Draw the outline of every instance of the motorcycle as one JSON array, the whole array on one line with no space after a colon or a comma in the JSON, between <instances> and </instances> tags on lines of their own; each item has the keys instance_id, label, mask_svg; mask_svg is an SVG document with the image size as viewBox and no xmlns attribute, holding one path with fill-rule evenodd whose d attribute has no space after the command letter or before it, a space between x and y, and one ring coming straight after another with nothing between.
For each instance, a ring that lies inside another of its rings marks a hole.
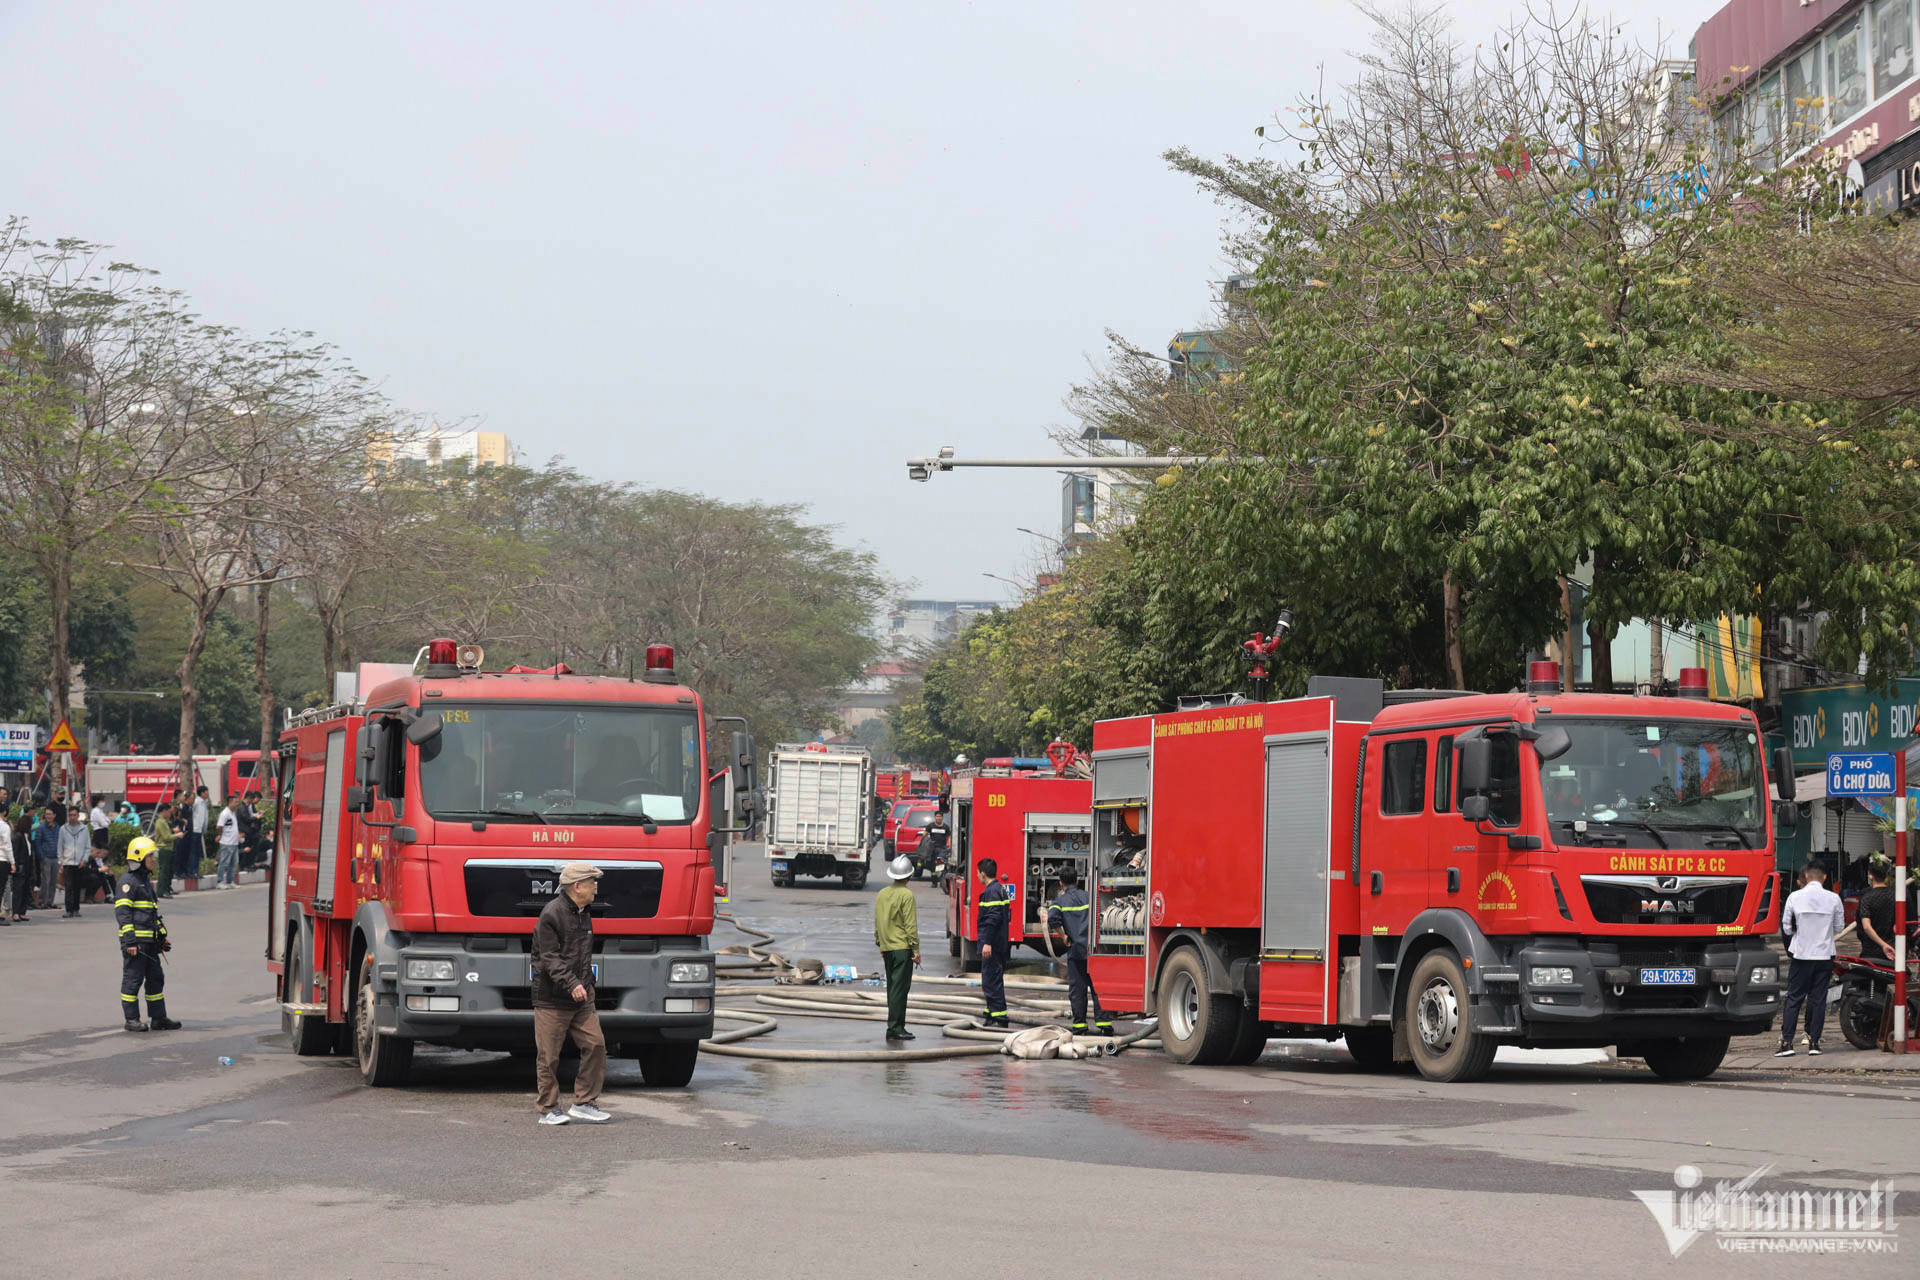
<instances>
[{"instance_id":1,"label":"motorcycle","mask_svg":"<svg viewBox=\"0 0 1920 1280\"><path fill-rule=\"evenodd\" d=\"M1835 957L1835 980L1842 989L1835 1014L1847 1042L1856 1049L1871 1050L1879 1047L1879 1031L1886 1006L1891 997L1896 971L1891 963L1844 955ZM1915 980L1910 972L1908 986L1908 1007L1907 1024L1910 1035L1920 1024L1920 981ZM1909 955L1914 944L1909 941Z\"/></svg>"}]
</instances>

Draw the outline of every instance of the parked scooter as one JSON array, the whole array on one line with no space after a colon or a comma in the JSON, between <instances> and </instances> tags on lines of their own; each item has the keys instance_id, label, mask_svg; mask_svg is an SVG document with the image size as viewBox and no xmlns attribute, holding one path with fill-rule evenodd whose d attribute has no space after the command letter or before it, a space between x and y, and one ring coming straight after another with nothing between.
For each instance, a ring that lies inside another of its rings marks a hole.
<instances>
[{"instance_id":1,"label":"parked scooter","mask_svg":"<svg viewBox=\"0 0 1920 1280\"><path fill-rule=\"evenodd\" d=\"M1840 955L1835 957L1835 982L1843 988L1835 1013L1848 1044L1858 1049L1871 1050L1879 1047L1879 1032L1886 1007L1892 993L1896 971L1891 963L1878 962L1861 957ZM1907 1026L1910 1035L1920 1028L1920 984L1909 973ZM1914 940L1910 937L1908 955L1913 956Z\"/></svg>"}]
</instances>

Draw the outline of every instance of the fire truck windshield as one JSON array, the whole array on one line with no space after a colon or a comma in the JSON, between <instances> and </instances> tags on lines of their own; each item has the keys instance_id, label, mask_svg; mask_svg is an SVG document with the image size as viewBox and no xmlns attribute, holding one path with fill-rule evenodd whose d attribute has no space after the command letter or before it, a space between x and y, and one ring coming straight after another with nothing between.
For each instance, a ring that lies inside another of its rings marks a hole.
<instances>
[{"instance_id":1,"label":"fire truck windshield","mask_svg":"<svg viewBox=\"0 0 1920 1280\"><path fill-rule=\"evenodd\" d=\"M1629 840L1657 845L1696 843L1701 835L1755 847L1763 835L1765 808L1759 785L1759 744L1756 730L1744 724L1699 720L1564 720L1553 718L1571 737L1571 749L1541 765L1542 788L1549 822L1557 835L1570 834L1575 843L1590 832L1613 843Z\"/></svg>"},{"instance_id":2,"label":"fire truck windshield","mask_svg":"<svg viewBox=\"0 0 1920 1280\"><path fill-rule=\"evenodd\" d=\"M427 810L436 817L555 823L689 823L697 815L703 784L698 720L694 712L654 707L576 707L477 704L443 707L444 730L419 749L420 790Z\"/></svg>"}]
</instances>

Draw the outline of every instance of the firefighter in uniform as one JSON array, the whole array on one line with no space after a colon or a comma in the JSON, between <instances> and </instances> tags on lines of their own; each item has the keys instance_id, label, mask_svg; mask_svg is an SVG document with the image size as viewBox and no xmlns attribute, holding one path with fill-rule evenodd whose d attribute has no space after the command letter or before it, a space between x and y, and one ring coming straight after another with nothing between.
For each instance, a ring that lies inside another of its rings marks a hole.
<instances>
[{"instance_id":1,"label":"firefighter in uniform","mask_svg":"<svg viewBox=\"0 0 1920 1280\"><path fill-rule=\"evenodd\" d=\"M152 877L159 852L154 840L143 836L129 842L127 871L118 884L115 912L123 965L121 1000L125 1031L177 1030L182 1024L166 1016L161 954L171 948L159 913ZM144 999L149 1021L141 1020L141 986L146 988Z\"/></svg>"},{"instance_id":2,"label":"firefighter in uniform","mask_svg":"<svg viewBox=\"0 0 1920 1280\"><path fill-rule=\"evenodd\" d=\"M1090 936L1091 899L1085 890L1077 886L1077 874L1069 866L1060 873L1061 888L1048 911L1047 928L1062 931L1068 936L1067 973L1069 1001L1073 1020L1071 1029L1078 1035L1088 1033L1087 1004L1091 995L1094 1014L1094 1030L1100 1034L1112 1034L1113 1027L1110 1015L1103 1011L1088 971L1088 955Z\"/></svg>"},{"instance_id":3,"label":"firefighter in uniform","mask_svg":"<svg viewBox=\"0 0 1920 1280\"><path fill-rule=\"evenodd\" d=\"M996 861L991 858L982 858L977 865L980 887L977 903L977 934L981 955L981 985L987 1008L986 1026L996 1029L1010 1029L1004 990L1004 972L1008 949L1013 897L1012 887L998 881Z\"/></svg>"}]
</instances>

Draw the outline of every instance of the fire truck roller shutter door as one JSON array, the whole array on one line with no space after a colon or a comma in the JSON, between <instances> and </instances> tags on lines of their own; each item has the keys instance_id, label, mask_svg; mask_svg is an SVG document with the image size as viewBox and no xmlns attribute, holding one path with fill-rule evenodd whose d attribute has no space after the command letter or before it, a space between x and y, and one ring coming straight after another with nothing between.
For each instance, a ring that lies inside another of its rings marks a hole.
<instances>
[{"instance_id":1,"label":"fire truck roller shutter door","mask_svg":"<svg viewBox=\"0 0 1920 1280\"><path fill-rule=\"evenodd\" d=\"M1330 831L1328 734L1318 731L1301 734L1277 735L1266 739L1265 858L1261 945L1263 956L1305 959L1323 957L1327 943L1327 885Z\"/></svg>"}]
</instances>

